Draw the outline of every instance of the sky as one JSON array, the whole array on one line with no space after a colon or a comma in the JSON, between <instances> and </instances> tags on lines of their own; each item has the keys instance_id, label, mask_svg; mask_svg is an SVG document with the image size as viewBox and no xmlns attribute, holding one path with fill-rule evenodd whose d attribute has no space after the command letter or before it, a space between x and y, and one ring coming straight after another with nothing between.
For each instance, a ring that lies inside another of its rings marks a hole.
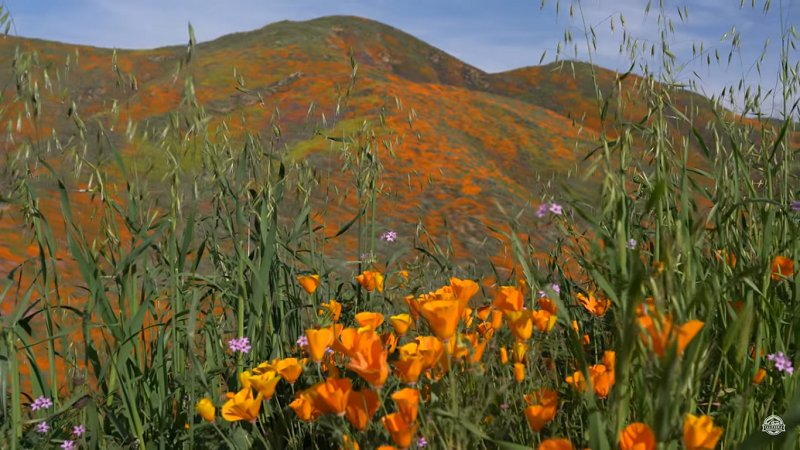
<instances>
[{"instance_id":1,"label":"sky","mask_svg":"<svg viewBox=\"0 0 800 450\"><path fill-rule=\"evenodd\" d=\"M672 53L676 55L676 66L685 65L674 77L679 81L697 80L699 92L710 96L743 79L746 86L782 92L777 76L780 63L782 29L790 29L800 18L800 6L792 0L772 0L768 12L763 11L766 0L747 0L740 9L740 0L663 0L664 9L654 0L649 13L645 14L647 0L562 0L558 6L555 0L524 0L218 0L1 0L15 20L10 34L77 44L128 49L142 49L188 43L188 22L193 26L198 42L208 41L229 33L254 30L281 20L301 21L328 15L354 15L379 21L404 31L482 70L492 73L539 64L543 53L547 52L543 63L552 62L566 31L572 31L574 42L563 46L561 59L576 59L574 44L578 44L577 60L589 60L584 30L594 26L597 49L590 54L595 64L623 72L631 66L630 52L620 53L620 45L624 44L620 14L625 20L625 32L642 43L660 43L663 26L659 27L659 16L662 12L672 19L675 31L667 36ZM782 102L769 101L761 106L767 115L780 116ZM700 50L701 42L711 54L712 65L706 64L706 57L693 57L693 43ZM649 59L649 47L646 58L640 54L639 63L648 62L651 72L660 67L660 57ZM734 26L741 42L728 66ZM790 50L789 63L793 68L798 60L798 52ZM683 22L677 13L688 7L688 15ZM738 108L742 106L743 90L735 97ZM763 57L760 76L755 64ZM720 52L721 64L716 61L715 50ZM575 13L573 19L569 15L571 4Z\"/></svg>"}]
</instances>

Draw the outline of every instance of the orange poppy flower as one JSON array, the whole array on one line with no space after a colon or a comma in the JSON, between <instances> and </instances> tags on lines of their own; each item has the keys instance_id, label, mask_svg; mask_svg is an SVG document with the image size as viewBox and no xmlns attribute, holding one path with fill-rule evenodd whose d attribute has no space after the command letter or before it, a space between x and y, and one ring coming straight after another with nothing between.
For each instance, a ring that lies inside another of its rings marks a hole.
<instances>
[{"instance_id":1,"label":"orange poppy flower","mask_svg":"<svg viewBox=\"0 0 800 450\"><path fill-rule=\"evenodd\" d=\"M342 310L342 304L332 299L327 303L321 303L320 306L327 308L331 312L334 323L339 320Z\"/></svg>"},{"instance_id":2,"label":"orange poppy flower","mask_svg":"<svg viewBox=\"0 0 800 450\"><path fill-rule=\"evenodd\" d=\"M331 330L327 328L321 329L310 329L306 330L306 335L308 342L309 351L312 361L320 363L325 355L326 350L333 340L333 334Z\"/></svg>"},{"instance_id":3,"label":"orange poppy flower","mask_svg":"<svg viewBox=\"0 0 800 450\"><path fill-rule=\"evenodd\" d=\"M415 320L418 320L420 315L420 304L418 300L412 295L407 295L404 299L408 305L411 313Z\"/></svg>"},{"instance_id":4,"label":"orange poppy flower","mask_svg":"<svg viewBox=\"0 0 800 450\"><path fill-rule=\"evenodd\" d=\"M605 366L610 377L610 383L613 385L615 382L615 351L605 351L603 358L603 365Z\"/></svg>"},{"instance_id":5,"label":"orange poppy flower","mask_svg":"<svg viewBox=\"0 0 800 450\"><path fill-rule=\"evenodd\" d=\"M531 429L536 432L538 432L553 418L549 418L550 411L540 405L532 405L525 408L524 413L525 417L528 422Z\"/></svg>"},{"instance_id":6,"label":"orange poppy flower","mask_svg":"<svg viewBox=\"0 0 800 450\"><path fill-rule=\"evenodd\" d=\"M557 409L557 392L553 390L545 388L540 388L531 395L524 395L525 402L529 405L539 405L553 409L553 418Z\"/></svg>"},{"instance_id":7,"label":"orange poppy flower","mask_svg":"<svg viewBox=\"0 0 800 450\"><path fill-rule=\"evenodd\" d=\"M589 366L589 373L595 395L600 398L606 398L608 395L611 387L613 383L611 383L611 375L605 365L599 364L597 365Z\"/></svg>"},{"instance_id":8,"label":"orange poppy flower","mask_svg":"<svg viewBox=\"0 0 800 450\"><path fill-rule=\"evenodd\" d=\"M521 292L515 286L502 286L498 288L493 305L496 308L504 312L515 311L522 311L523 303L523 298Z\"/></svg>"},{"instance_id":9,"label":"orange poppy flower","mask_svg":"<svg viewBox=\"0 0 800 450\"><path fill-rule=\"evenodd\" d=\"M365 270L362 274L355 277L361 286L370 292L376 289L382 294L384 286L383 285L384 279L383 275L379 272L375 271Z\"/></svg>"},{"instance_id":10,"label":"orange poppy flower","mask_svg":"<svg viewBox=\"0 0 800 450\"><path fill-rule=\"evenodd\" d=\"M288 405L296 414L301 421L312 422L316 420L323 412L316 407L312 395L309 390L297 392L294 400Z\"/></svg>"},{"instance_id":11,"label":"orange poppy flower","mask_svg":"<svg viewBox=\"0 0 800 450\"><path fill-rule=\"evenodd\" d=\"M494 334L494 330L491 325L491 324L485 322L478 325L477 328L478 333L486 339L490 339L493 335Z\"/></svg>"},{"instance_id":12,"label":"orange poppy flower","mask_svg":"<svg viewBox=\"0 0 800 450\"><path fill-rule=\"evenodd\" d=\"M588 297L583 294L577 294L578 302L590 312L597 317L603 317L611 305L611 301L603 296L602 293L594 291L588 291Z\"/></svg>"},{"instance_id":13,"label":"orange poppy flower","mask_svg":"<svg viewBox=\"0 0 800 450\"><path fill-rule=\"evenodd\" d=\"M272 370L255 377L251 377L249 380L253 388L255 388L265 400L269 401L272 397L280 380L280 376L277 371Z\"/></svg>"},{"instance_id":14,"label":"orange poppy flower","mask_svg":"<svg viewBox=\"0 0 800 450\"><path fill-rule=\"evenodd\" d=\"M530 345L526 342L518 342L513 343L513 358L515 363L524 363L526 359L525 355Z\"/></svg>"},{"instance_id":15,"label":"orange poppy flower","mask_svg":"<svg viewBox=\"0 0 800 450\"><path fill-rule=\"evenodd\" d=\"M398 336L404 336L412 324L412 317L408 314L402 314L390 317L389 321L391 325L394 329Z\"/></svg>"},{"instance_id":16,"label":"orange poppy flower","mask_svg":"<svg viewBox=\"0 0 800 450\"><path fill-rule=\"evenodd\" d=\"M504 311L504 315L510 330L518 341L526 341L531 338L533 331L533 327L534 311L528 310L521 310L519 311Z\"/></svg>"},{"instance_id":17,"label":"orange poppy flower","mask_svg":"<svg viewBox=\"0 0 800 450\"><path fill-rule=\"evenodd\" d=\"M308 294L313 294L317 288L320 284L319 275L308 275L306 276L298 276L297 279L299 283Z\"/></svg>"},{"instance_id":18,"label":"orange poppy flower","mask_svg":"<svg viewBox=\"0 0 800 450\"><path fill-rule=\"evenodd\" d=\"M766 375L766 370L762 368L760 368L755 375L752 380L752 383L757 385L762 383L762 382Z\"/></svg>"},{"instance_id":19,"label":"orange poppy flower","mask_svg":"<svg viewBox=\"0 0 800 450\"><path fill-rule=\"evenodd\" d=\"M464 322L465 327L470 327L472 323L473 319L472 315L473 309L471 308L465 308L461 311L460 315L460 319Z\"/></svg>"},{"instance_id":20,"label":"orange poppy flower","mask_svg":"<svg viewBox=\"0 0 800 450\"><path fill-rule=\"evenodd\" d=\"M486 305L481 307L477 308L477 316L480 320L484 322L488 320L492 311L493 306L491 305Z\"/></svg>"},{"instance_id":21,"label":"orange poppy flower","mask_svg":"<svg viewBox=\"0 0 800 450\"><path fill-rule=\"evenodd\" d=\"M552 315L557 315L558 309L556 303L552 300L546 297L540 297L537 301L539 305L543 310L548 312Z\"/></svg>"},{"instance_id":22,"label":"orange poppy flower","mask_svg":"<svg viewBox=\"0 0 800 450\"><path fill-rule=\"evenodd\" d=\"M621 432L619 447L620 445L620 450L656 450L656 441L655 436L649 426L643 423L631 423Z\"/></svg>"},{"instance_id":23,"label":"orange poppy flower","mask_svg":"<svg viewBox=\"0 0 800 450\"><path fill-rule=\"evenodd\" d=\"M396 369L394 372L397 377L403 382L413 386L418 380L423 368L423 358L421 354L415 354L411 355L403 355L393 362Z\"/></svg>"},{"instance_id":24,"label":"orange poppy flower","mask_svg":"<svg viewBox=\"0 0 800 450\"><path fill-rule=\"evenodd\" d=\"M467 306L470 300L479 290L479 285L475 282L471 280L461 280L457 278L450 278L450 286L452 289L459 302L459 317L463 312L463 311Z\"/></svg>"},{"instance_id":25,"label":"orange poppy flower","mask_svg":"<svg viewBox=\"0 0 800 450\"><path fill-rule=\"evenodd\" d=\"M356 314L355 318L360 327L365 327L369 326L376 330L384 321L384 317L382 314L374 312L362 312L357 314Z\"/></svg>"},{"instance_id":26,"label":"orange poppy flower","mask_svg":"<svg viewBox=\"0 0 800 450\"><path fill-rule=\"evenodd\" d=\"M498 330L502 327L503 319L503 311L496 309L491 310L491 324L493 329Z\"/></svg>"},{"instance_id":27,"label":"orange poppy flower","mask_svg":"<svg viewBox=\"0 0 800 450\"><path fill-rule=\"evenodd\" d=\"M360 352L355 355L355 358L351 357L350 362L344 365L355 372L371 385L373 389L380 389L386 381L389 371L387 363L388 352L383 346L380 337L376 335L371 338L369 343Z\"/></svg>"},{"instance_id":28,"label":"orange poppy flower","mask_svg":"<svg viewBox=\"0 0 800 450\"><path fill-rule=\"evenodd\" d=\"M338 339L333 341L332 347L335 351L351 358L355 358L357 354L371 342L373 338L378 337L371 326L357 328L347 328L342 330Z\"/></svg>"},{"instance_id":29,"label":"orange poppy flower","mask_svg":"<svg viewBox=\"0 0 800 450\"><path fill-rule=\"evenodd\" d=\"M231 393L227 393L228 401L222 406L222 417L229 421L234 421L245 420L254 423L257 419L262 403L262 395L259 393L257 397L253 399L253 390L248 387L241 390L235 394Z\"/></svg>"},{"instance_id":30,"label":"orange poppy flower","mask_svg":"<svg viewBox=\"0 0 800 450\"><path fill-rule=\"evenodd\" d=\"M401 413L397 412L386 415L381 421L385 428L390 434L395 444L401 448L406 448L410 446L418 425L408 423L403 417Z\"/></svg>"},{"instance_id":31,"label":"orange poppy flower","mask_svg":"<svg viewBox=\"0 0 800 450\"><path fill-rule=\"evenodd\" d=\"M457 327L459 318L458 313L459 306L457 301L445 300L435 300L425 302L421 307L421 312L428 321L437 337L443 341L447 341L455 334Z\"/></svg>"},{"instance_id":32,"label":"orange poppy flower","mask_svg":"<svg viewBox=\"0 0 800 450\"><path fill-rule=\"evenodd\" d=\"M360 450L360 448L356 441L352 440L348 435L343 435L343 447L339 450Z\"/></svg>"},{"instance_id":33,"label":"orange poppy flower","mask_svg":"<svg viewBox=\"0 0 800 450\"><path fill-rule=\"evenodd\" d=\"M524 381L525 377L525 367L523 364L519 363L515 363L514 366L514 373L515 379L518 383L522 383Z\"/></svg>"},{"instance_id":34,"label":"orange poppy flower","mask_svg":"<svg viewBox=\"0 0 800 450\"><path fill-rule=\"evenodd\" d=\"M772 264L772 273L771 278L774 280L780 280L784 277L792 277L794 274L794 262L790 259L783 256L776 256Z\"/></svg>"},{"instance_id":35,"label":"orange poppy flower","mask_svg":"<svg viewBox=\"0 0 800 450\"><path fill-rule=\"evenodd\" d=\"M543 333L547 333L551 331L557 321L557 316L552 315L548 312L544 310L539 310L537 311L533 311L532 315L533 321L538 331Z\"/></svg>"},{"instance_id":36,"label":"orange poppy flower","mask_svg":"<svg viewBox=\"0 0 800 450\"><path fill-rule=\"evenodd\" d=\"M575 371L572 376L568 376L565 381L574 388L577 392L583 392L587 390L588 386L587 382L585 377L581 371Z\"/></svg>"},{"instance_id":37,"label":"orange poppy flower","mask_svg":"<svg viewBox=\"0 0 800 450\"><path fill-rule=\"evenodd\" d=\"M401 450L394 446L384 445L379 447L378 446L377 450Z\"/></svg>"},{"instance_id":38,"label":"orange poppy flower","mask_svg":"<svg viewBox=\"0 0 800 450\"><path fill-rule=\"evenodd\" d=\"M644 330L641 336L644 342L651 342L655 353L661 357L665 357L665 350L677 340L678 354L681 355L686 347L694 338L704 325L704 323L698 320L692 320L678 327L674 327L669 317L663 317L659 320L654 320L652 316L644 316L637 319Z\"/></svg>"},{"instance_id":39,"label":"orange poppy flower","mask_svg":"<svg viewBox=\"0 0 800 450\"><path fill-rule=\"evenodd\" d=\"M723 430L721 427L715 427L712 418L708 416L702 416L698 417L691 414L686 414L684 424L684 440L687 450L714 449L722 434Z\"/></svg>"},{"instance_id":40,"label":"orange poppy flower","mask_svg":"<svg viewBox=\"0 0 800 450\"><path fill-rule=\"evenodd\" d=\"M212 402L209 398L203 398L196 404L195 408L196 410L206 422L213 423L215 420L215 408Z\"/></svg>"},{"instance_id":41,"label":"orange poppy flower","mask_svg":"<svg viewBox=\"0 0 800 450\"><path fill-rule=\"evenodd\" d=\"M657 314L657 311L655 307L655 301L653 297L649 297L643 302L636 304L636 313L637 317L647 316L648 315Z\"/></svg>"},{"instance_id":42,"label":"orange poppy flower","mask_svg":"<svg viewBox=\"0 0 800 450\"><path fill-rule=\"evenodd\" d=\"M390 354L393 353L396 347L398 340L397 336L392 332L381 333L380 337L383 344L387 349Z\"/></svg>"},{"instance_id":43,"label":"orange poppy flower","mask_svg":"<svg viewBox=\"0 0 800 450\"><path fill-rule=\"evenodd\" d=\"M290 385L295 383L296 381L302 373L303 367L296 358L285 358L285 359L278 361L275 368L282 378L286 380Z\"/></svg>"},{"instance_id":44,"label":"orange poppy flower","mask_svg":"<svg viewBox=\"0 0 800 450\"><path fill-rule=\"evenodd\" d=\"M574 446L572 444L568 439L560 438L553 438L542 441L537 450L574 450Z\"/></svg>"},{"instance_id":45,"label":"orange poppy flower","mask_svg":"<svg viewBox=\"0 0 800 450\"><path fill-rule=\"evenodd\" d=\"M501 347L500 350L501 364L505 365L509 362L508 353L505 347Z\"/></svg>"},{"instance_id":46,"label":"orange poppy flower","mask_svg":"<svg viewBox=\"0 0 800 450\"><path fill-rule=\"evenodd\" d=\"M346 418L357 430L362 431L365 429L375 413L380 408L380 400L376 392L371 390L366 389L361 391L351 391L348 400L345 412Z\"/></svg>"},{"instance_id":47,"label":"orange poppy flower","mask_svg":"<svg viewBox=\"0 0 800 450\"><path fill-rule=\"evenodd\" d=\"M420 396L419 390L410 388L406 388L392 394L391 397L395 402L401 415L408 423L412 423L416 420Z\"/></svg>"},{"instance_id":48,"label":"orange poppy flower","mask_svg":"<svg viewBox=\"0 0 800 450\"><path fill-rule=\"evenodd\" d=\"M736 262L736 257L734 253L730 252L726 252L725 255L725 263L733 268L735 268ZM717 250L715 256L717 260L721 260L722 258L723 250Z\"/></svg>"},{"instance_id":49,"label":"orange poppy flower","mask_svg":"<svg viewBox=\"0 0 800 450\"><path fill-rule=\"evenodd\" d=\"M339 416L344 416L348 402L349 396L352 390L352 384L349 378L329 378L316 389L316 394L327 407L332 412Z\"/></svg>"}]
</instances>

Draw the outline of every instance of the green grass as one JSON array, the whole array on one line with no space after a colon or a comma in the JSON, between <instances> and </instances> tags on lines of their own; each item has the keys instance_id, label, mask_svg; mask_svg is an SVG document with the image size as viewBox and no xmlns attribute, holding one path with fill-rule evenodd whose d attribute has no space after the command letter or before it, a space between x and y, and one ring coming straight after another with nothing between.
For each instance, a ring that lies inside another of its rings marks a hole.
<instances>
[{"instance_id":1,"label":"green grass","mask_svg":"<svg viewBox=\"0 0 800 450\"><path fill-rule=\"evenodd\" d=\"M781 372L765 356L779 352L800 364L800 274L772 279L773 258L800 259L800 211L790 206L798 197L791 99L797 74L784 72L786 119L772 136L729 117L720 107L710 109L717 135L699 131L693 118L670 101L675 91L668 81L645 88L650 122L639 124L603 116L602 124L622 138L609 139L601 128L584 180L599 179L598 202L587 203L575 176L564 181L556 192L566 214L535 218L531 210L497 204L505 229L483 221L474 239L501 237L515 264L511 273L489 261L490 271L453 258L451 229L463 226L445 216L433 236L422 222L396 242L381 241L382 232L402 226L385 222L378 205L390 200L384 182L401 143L382 115L366 121L346 116L320 136L285 149L276 125L269 136L251 131L243 114L211 129L209 116L194 96L194 63L191 58L177 67L186 87L183 103L155 130L139 131L134 139L164 162L158 173L169 188L158 198L149 195L139 165L119 150L119 137L95 121L92 134L76 132L76 141L103 143L102 159L83 157L84 169L64 174L42 159L50 137L32 137L10 163L14 190L4 195L23 216L35 254L6 280L0 299L14 306L0 318L0 370L3 393L0 409L1 448L57 448L68 439L84 448L337 449L346 435L364 450L392 444L393 438L379 420L398 410L391 395L406 386L392 373L378 393L379 407L366 430L356 430L347 419L328 412L312 422L300 420L290 405L298 394L333 376L334 368L360 392L370 387L343 356L324 367L309 361L295 384L281 380L253 423L226 420L219 414L227 393L242 392L242 373L275 359L309 356L295 342L308 330L333 324L331 313L316 313L331 298L344 305L338 323L355 328L358 312L381 312L386 318L411 311L403 298L417 298L460 279L477 281L470 319L460 321L454 341L473 351L461 333L475 337L481 321L476 308L492 304L500 286L531 286L523 291L527 311L540 310L537 291L544 289L558 307L557 321L550 332L534 331L524 358L525 379L516 382L511 365L502 362L500 348L512 348L516 337L508 321L489 338L481 363L450 359L448 372L423 375L416 386L422 393L415 436L425 438L429 449L534 449L548 439L567 438L575 448L618 449L621 433L632 423L645 423L661 449L683 448L685 414L708 415L723 430L716 448L797 448L800 419L799 375ZM704 325L681 354L669 345L663 358L643 339L636 307L649 298L678 325L699 319ZM351 221L334 223L314 208L316 198L333 205L344 194L324 185L305 157L321 141L341 154L341 178L349 181ZM596 370L608 350L615 351L614 382L607 396L592 389L579 393L565 379ZM557 413L537 432L525 421L526 395L542 387L557 392ZM78 216L72 188L90 174L97 205L92 217ZM609 311L598 317L577 303L577 297L595 289L611 301ZM367 291L353 278L368 269L385 274L384 292ZM436 334L430 311L397 346ZM40 86L28 75L9 104L29 104ZM337 98L344 112L358 88L358 67L352 58L350 83ZM771 437L760 430L765 418L774 414L783 418L787 432ZM246 45L262 31L206 43L206 48ZM58 179L57 200L44 196L36 172ZM214 423L203 421L194 408L205 397L217 407ZM298 275L319 274L321 285L310 295L297 283ZM276 38L301 39L293 22L272 26ZM252 348L245 354L229 351L229 340L246 336ZM543 249L526 228L560 236ZM441 198L431 198L425 219L441 216ZM677 120L695 142L682 146L673 126ZM60 203L60 217L40 213L49 199ZM700 169L685 166L689 154L705 155ZM736 265L728 265L714 256L718 250L736 255ZM68 271L79 273L78 286L61 286ZM579 66L592 80L600 99L595 66ZM786 32L781 51L785 61L794 39ZM315 21L326 30L343 19L334 17ZM30 407L43 396L54 405L35 410ZM573 320L590 339L586 346L572 327ZM183 173L186 160L199 164L189 177ZM761 367L768 373L759 385L751 381ZM388 365L397 366L398 350L388 355ZM385 322L379 329L387 340L392 328ZM81 437L71 432L77 424L87 429ZM401 284L396 277L404 269L410 278ZM244 133L230 131L233 122L243 125ZM675 65L665 50L663 66ZM597 117L608 108L598 99ZM110 183L110 173L126 181Z\"/></svg>"}]
</instances>

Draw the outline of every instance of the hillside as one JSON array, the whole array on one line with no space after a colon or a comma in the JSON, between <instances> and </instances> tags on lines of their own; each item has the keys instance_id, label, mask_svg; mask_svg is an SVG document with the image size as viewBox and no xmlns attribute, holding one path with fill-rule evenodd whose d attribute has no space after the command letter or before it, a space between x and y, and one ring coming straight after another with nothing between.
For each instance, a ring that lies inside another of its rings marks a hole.
<instances>
[{"instance_id":1,"label":"hillside","mask_svg":"<svg viewBox=\"0 0 800 450\"><path fill-rule=\"evenodd\" d=\"M577 184L575 176L600 129L589 64L575 63L575 79L568 63L558 72L553 64L496 74L485 73L401 31L378 22L349 16L332 16L301 22L281 21L251 32L231 34L196 46L197 56L188 70L192 73L197 100L212 117L211 130L228 116L231 132L236 134L244 117L245 128L267 141L276 123L282 132L277 142L286 163L307 160L321 182L311 201L317 211L325 209L329 228L337 229L358 212L352 194L343 201L326 201L326 191L352 192L348 178L341 176L341 158L314 129L328 133L357 130L365 117L376 126L378 115L385 106L387 128L405 137L392 158L384 151L385 185L379 209L381 226L398 231L401 244L409 245L419 219L434 236L443 236L445 217L450 228L455 254L465 263L489 257L501 266L508 266L501 243L486 238L487 232L475 219L506 228L495 201L512 214L529 204L521 219L533 241L544 246L553 235L533 213L543 195L542 186L551 180L549 193L558 197L558 183L567 182L589 201L599 190L593 182ZM23 119L14 145L3 136L4 153L9 154L27 135L42 153L54 128L63 144L78 130L67 114L73 101L90 137L102 126L115 132L113 140L140 174L149 172L148 191L166 192L162 179L167 166L162 152L140 136L129 142L124 139L128 121L156 136L170 119L169 113L179 108L184 89L183 76L175 77L176 63L187 53L184 46L135 51L116 51L117 67L113 67L112 50L22 38L8 38L0 43L0 60L12 61L16 45L37 51L39 69L47 68L52 91L47 91L44 77L39 80L42 113L36 126ZM616 101L610 101L609 118L618 113L637 121L648 112L644 99L636 101L638 77L628 77L622 87L631 100L626 111L616 112ZM337 114L337 93L346 90L352 72L348 57L351 49L358 64L358 84L346 108ZM72 198L79 215L86 218L86 233L92 233L91 200L77 193ZM19 221L5 217L0 228L4 242L18 242ZM42 185L44 215L57 214L51 183ZM24 245L0 247L0 259L18 262L26 250ZM616 73L596 67L598 80L607 96ZM14 122L25 113L19 100L7 109L1 123ZM108 157L91 137L85 154L89 162ZM13 98L15 81L6 73L2 75L3 99ZM675 103L702 105L703 98L688 92ZM49 153L48 161L68 169L75 161ZM187 180L199 157L188 155L183 162ZM342 245L353 258L353 235L347 234ZM712 115L703 113L696 126L702 130ZM119 119L114 121L109 107L116 101ZM244 81L245 89L238 90L234 73ZM110 168L110 180L125 184ZM402 111L395 108L395 97L404 105ZM310 121L306 118L312 103L315 107ZM586 114L584 124L574 123ZM687 129L675 131L686 136Z\"/></svg>"}]
</instances>

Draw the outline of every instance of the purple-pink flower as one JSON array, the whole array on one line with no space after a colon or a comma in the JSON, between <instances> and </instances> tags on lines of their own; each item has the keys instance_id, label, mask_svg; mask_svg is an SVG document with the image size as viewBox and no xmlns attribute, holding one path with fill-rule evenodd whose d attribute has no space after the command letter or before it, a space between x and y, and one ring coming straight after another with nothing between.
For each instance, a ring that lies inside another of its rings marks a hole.
<instances>
[{"instance_id":1,"label":"purple-pink flower","mask_svg":"<svg viewBox=\"0 0 800 450\"><path fill-rule=\"evenodd\" d=\"M50 428L48 424L46 422L42 422L37 425L36 428L37 433L39 433L43 434L48 432Z\"/></svg>"},{"instance_id":2,"label":"purple-pink flower","mask_svg":"<svg viewBox=\"0 0 800 450\"><path fill-rule=\"evenodd\" d=\"M235 338L229 341L229 349L235 353L236 352L245 353L249 353L251 347L249 344L249 338L245 337Z\"/></svg>"},{"instance_id":3,"label":"purple-pink flower","mask_svg":"<svg viewBox=\"0 0 800 450\"><path fill-rule=\"evenodd\" d=\"M800 211L800 201L793 201L791 204L791 208L792 210L797 212Z\"/></svg>"},{"instance_id":4,"label":"purple-pink flower","mask_svg":"<svg viewBox=\"0 0 800 450\"><path fill-rule=\"evenodd\" d=\"M417 440L417 447L420 448L424 447L428 444L427 440L423 437L419 437Z\"/></svg>"},{"instance_id":5,"label":"purple-pink flower","mask_svg":"<svg viewBox=\"0 0 800 450\"><path fill-rule=\"evenodd\" d=\"M557 215L561 215L563 212L563 208L561 205L554 203L542 203L538 208L537 213L536 213L539 218L543 218L547 213L548 211L553 214Z\"/></svg>"},{"instance_id":6,"label":"purple-pink flower","mask_svg":"<svg viewBox=\"0 0 800 450\"><path fill-rule=\"evenodd\" d=\"M768 355L768 360L773 361L777 370L786 372L790 375L793 375L793 369L792 362L789 358L785 356L783 352L779 352L776 354L772 354Z\"/></svg>"},{"instance_id":7,"label":"purple-pink flower","mask_svg":"<svg viewBox=\"0 0 800 450\"><path fill-rule=\"evenodd\" d=\"M77 425L79 426L74 426L73 431L74 434L79 437L85 433L86 431L85 427L82 425Z\"/></svg>"},{"instance_id":8,"label":"purple-pink flower","mask_svg":"<svg viewBox=\"0 0 800 450\"><path fill-rule=\"evenodd\" d=\"M396 232L392 231L388 231L381 236L381 240L384 240L389 242L393 242L396 240L397 234Z\"/></svg>"},{"instance_id":9,"label":"purple-pink flower","mask_svg":"<svg viewBox=\"0 0 800 450\"><path fill-rule=\"evenodd\" d=\"M35 411L40 409L47 408L51 407L53 404L52 400L48 398L42 396L38 398L37 398L31 406L31 410Z\"/></svg>"},{"instance_id":10,"label":"purple-pink flower","mask_svg":"<svg viewBox=\"0 0 800 450\"><path fill-rule=\"evenodd\" d=\"M308 339L306 335L305 334L301 334L303 335L300 335L296 342L297 345L301 347L307 347L308 345Z\"/></svg>"},{"instance_id":11,"label":"purple-pink flower","mask_svg":"<svg viewBox=\"0 0 800 450\"><path fill-rule=\"evenodd\" d=\"M552 290L559 294L560 294L560 288L559 286L555 284L551 284L550 286ZM543 290L539 290L538 293L540 297L546 297L547 295L545 291Z\"/></svg>"},{"instance_id":12,"label":"purple-pink flower","mask_svg":"<svg viewBox=\"0 0 800 450\"><path fill-rule=\"evenodd\" d=\"M629 249L635 249L637 242L635 239L631 238L626 244L626 248Z\"/></svg>"},{"instance_id":13,"label":"purple-pink flower","mask_svg":"<svg viewBox=\"0 0 800 450\"><path fill-rule=\"evenodd\" d=\"M66 440L62 443L61 448L67 450L72 450L76 448L75 445L74 441L68 440Z\"/></svg>"}]
</instances>

